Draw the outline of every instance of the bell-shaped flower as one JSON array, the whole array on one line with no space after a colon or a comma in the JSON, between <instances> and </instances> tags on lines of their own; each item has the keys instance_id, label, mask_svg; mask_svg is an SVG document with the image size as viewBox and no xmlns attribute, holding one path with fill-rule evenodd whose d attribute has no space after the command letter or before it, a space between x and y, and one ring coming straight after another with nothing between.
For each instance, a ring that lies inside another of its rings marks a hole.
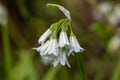
<instances>
[{"instance_id":1,"label":"bell-shaped flower","mask_svg":"<svg viewBox=\"0 0 120 80\"><path fill-rule=\"evenodd\" d=\"M49 42L49 40L44 43L44 44L37 48L31 48L39 52L41 56L44 55L44 54L47 49L49 45L50 40Z\"/></svg>"},{"instance_id":2,"label":"bell-shaped flower","mask_svg":"<svg viewBox=\"0 0 120 80\"><path fill-rule=\"evenodd\" d=\"M76 37L74 36L70 36L70 44L73 49L74 52L83 52L84 50L80 45Z\"/></svg>"},{"instance_id":3,"label":"bell-shaped flower","mask_svg":"<svg viewBox=\"0 0 120 80\"><path fill-rule=\"evenodd\" d=\"M67 35L67 33L63 31L61 31L60 34L59 41L59 45L60 47L64 47L65 45L69 45L69 41Z\"/></svg>"},{"instance_id":4,"label":"bell-shaped flower","mask_svg":"<svg viewBox=\"0 0 120 80\"><path fill-rule=\"evenodd\" d=\"M57 44L58 46L57 39L55 39L51 38L49 43L48 46L48 47L44 53L44 55L53 55L57 56L58 55L58 51Z\"/></svg>"},{"instance_id":5,"label":"bell-shaped flower","mask_svg":"<svg viewBox=\"0 0 120 80\"><path fill-rule=\"evenodd\" d=\"M47 29L45 33L39 38L38 42L39 44L43 44L47 38L51 35L52 31L49 29Z\"/></svg>"},{"instance_id":6,"label":"bell-shaped flower","mask_svg":"<svg viewBox=\"0 0 120 80\"><path fill-rule=\"evenodd\" d=\"M52 64L54 65L54 67L58 65L59 64L63 65L63 67L66 63L68 66L69 67L70 67L69 63L67 59L67 54L64 49L59 49L59 53L58 56L56 56Z\"/></svg>"}]
</instances>

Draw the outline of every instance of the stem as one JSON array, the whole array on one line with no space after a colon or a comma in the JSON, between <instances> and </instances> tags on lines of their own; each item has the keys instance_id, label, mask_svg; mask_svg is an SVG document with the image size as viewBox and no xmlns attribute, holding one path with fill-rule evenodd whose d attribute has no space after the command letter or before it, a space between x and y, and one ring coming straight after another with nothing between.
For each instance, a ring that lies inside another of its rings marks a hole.
<instances>
[{"instance_id":1,"label":"stem","mask_svg":"<svg viewBox=\"0 0 120 80\"><path fill-rule=\"evenodd\" d=\"M47 6L53 6L59 8L67 18L71 21L71 18L70 13L67 9L62 6L57 4L53 4L47 3Z\"/></svg>"},{"instance_id":2,"label":"stem","mask_svg":"<svg viewBox=\"0 0 120 80\"><path fill-rule=\"evenodd\" d=\"M10 48L9 39L7 27L6 25L2 25L2 32L3 46L4 56L5 66L7 79L8 80L12 79L10 78L11 70L11 59Z\"/></svg>"},{"instance_id":3,"label":"stem","mask_svg":"<svg viewBox=\"0 0 120 80\"><path fill-rule=\"evenodd\" d=\"M78 63L78 64L80 71L80 77L81 79L79 80L87 80L87 78L85 70L84 64L82 56L82 54L78 53L76 55Z\"/></svg>"}]
</instances>

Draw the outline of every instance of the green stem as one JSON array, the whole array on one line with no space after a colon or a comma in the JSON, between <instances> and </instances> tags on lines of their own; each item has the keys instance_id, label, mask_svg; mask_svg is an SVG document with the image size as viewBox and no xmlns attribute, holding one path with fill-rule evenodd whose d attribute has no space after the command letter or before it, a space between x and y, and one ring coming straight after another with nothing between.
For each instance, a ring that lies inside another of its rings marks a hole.
<instances>
[{"instance_id":1,"label":"green stem","mask_svg":"<svg viewBox=\"0 0 120 80\"><path fill-rule=\"evenodd\" d=\"M5 64L6 74L7 78L6 76L7 80L10 80L11 66L11 57L10 50L9 37L7 27L6 25L2 25L2 34L3 44L4 58Z\"/></svg>"},{"instance_id":2,"label":"green stem","mask_svg":"<svg viewBox=\"0 0 120 80\"><path fill-rule=\"evenodd\" d=\"M82 55L83 54L77 53L76 55L78 63L78 64L80 71L80 77L81 79L79 80L87 80L86 72L85 69L83 60Z\"/></svg>"}]
</instances>

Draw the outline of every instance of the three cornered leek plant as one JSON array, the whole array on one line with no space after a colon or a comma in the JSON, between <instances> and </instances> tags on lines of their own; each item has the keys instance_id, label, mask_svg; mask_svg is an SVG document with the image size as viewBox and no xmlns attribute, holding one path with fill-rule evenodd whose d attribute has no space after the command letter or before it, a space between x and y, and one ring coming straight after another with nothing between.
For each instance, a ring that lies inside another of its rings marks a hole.
<instances>
[{"instance_id":1,"label":"three cornered leek plant","mask_svg":"<svg viewBox=\"0 0 120 80\"><path fill-rule=\"evenodd\" d=\"M79 52L83 52L84 50L80 45L72 29L72 27L70 13L69 11L60 5L53 4L49 4L48 2L47 6L54 6L59 8L64 14L67 18L59 20L59 21L54 23L50 26L51 27L47 29L39 39L38 42L40 45L40 46L36 48L32 48L35 50L39 52L41 57L43 61L43 62L47 63L51 63L54 67L58 65L59 64L64 65L62 66L67 65L69 67L71 67L69 63L67 58L69 57L67 56L75 55L75 53L79 54ZM80 61L80 59L77 60ZM80 58L79 56L78 58Z\"/></svg>"}]
</instances>

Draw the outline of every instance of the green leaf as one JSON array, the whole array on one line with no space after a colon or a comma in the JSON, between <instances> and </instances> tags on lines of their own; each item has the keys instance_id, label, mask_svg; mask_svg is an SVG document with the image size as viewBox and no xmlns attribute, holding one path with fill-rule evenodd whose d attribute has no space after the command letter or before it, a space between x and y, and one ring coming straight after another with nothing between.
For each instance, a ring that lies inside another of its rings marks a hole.
<instances>
[{"instance_id":1,"label":"green leaf","mask_svg":"<svg viewBox=\"0 0 120 80\"><path fill-rule=\"evenodd\" d=\"M11 77L12 75L12 80L26 80L24 79L33 80L38 80L36 74L33 64L32 59L30 52L26 51L21 51L20 54L20 59L17 64L13 70L12 74Z\"/></svg>"}]
</instances>

